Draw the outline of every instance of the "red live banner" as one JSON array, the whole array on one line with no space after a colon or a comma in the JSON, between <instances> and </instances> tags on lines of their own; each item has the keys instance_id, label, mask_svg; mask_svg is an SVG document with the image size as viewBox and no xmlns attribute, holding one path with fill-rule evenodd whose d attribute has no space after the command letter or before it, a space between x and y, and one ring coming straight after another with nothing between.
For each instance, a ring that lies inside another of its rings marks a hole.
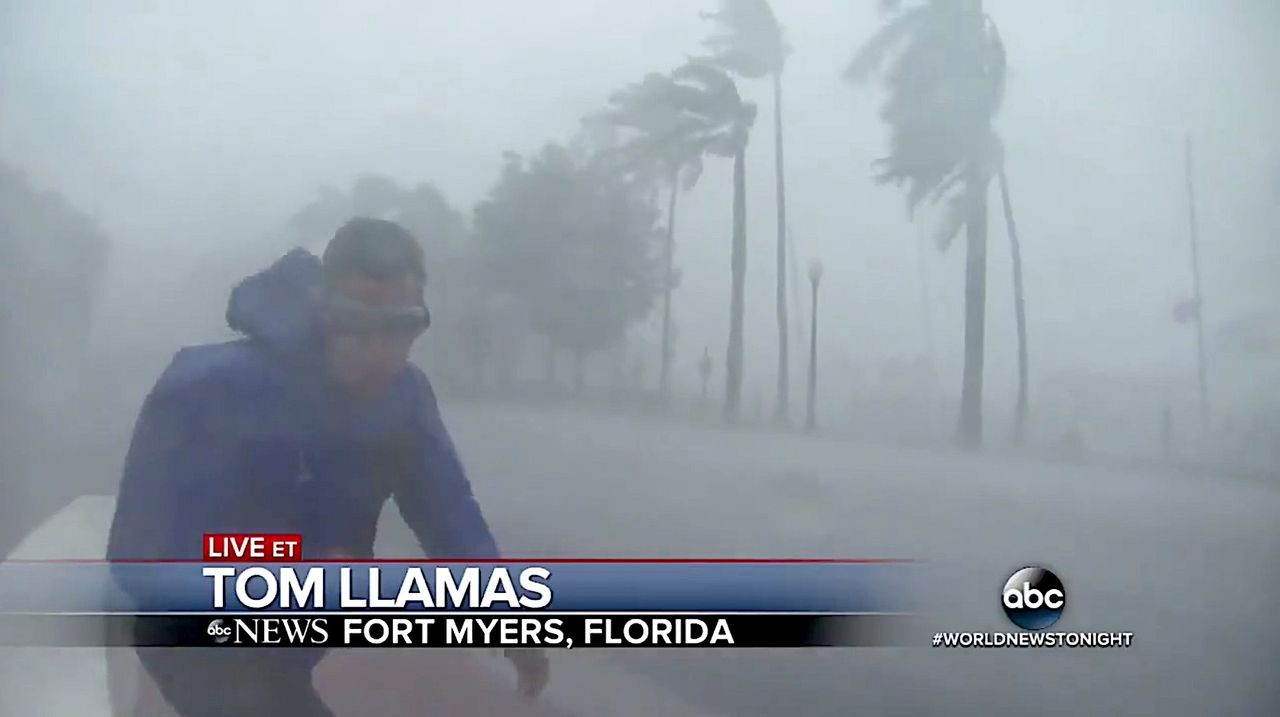
<instances>
[{"instance_id":1,"label":"red live banner","mask_svg":"<svg viewBox=\"0 0 1280 717\"><path fill-rule=\"evenodd\" d=\"M301 535L295 534L205 534L203 541L203 561L208 562L296 562L302 559L301 542Z\"/></svg>"}]
</instances>

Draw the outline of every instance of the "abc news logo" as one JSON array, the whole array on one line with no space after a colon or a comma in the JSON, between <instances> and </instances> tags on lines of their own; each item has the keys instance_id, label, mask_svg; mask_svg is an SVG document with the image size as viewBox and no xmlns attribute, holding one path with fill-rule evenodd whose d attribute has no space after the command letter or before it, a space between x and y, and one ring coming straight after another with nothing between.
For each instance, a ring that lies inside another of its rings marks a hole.
<instances>
[{"instance_id":1,"label":"abc news logo","mask_svg":"<svg viewBox=\"0 0 1280 717\"><path fill-rule=\"evenodd\" d=\"M311 645L326 645L330 638L327 618L306 618L256 617L252 618L214 619L206 627L206 634L215 644Z\"/></svg>"},{"instance_id":2,"label":"abc news logo","mask_svg":"<svg viewBox=\"0 0 1280 717\"><path fill-rule=\"evenodd\" d=\"M1053 625L1061 618L1065 605L1065 592L1062 581L1053 572L1041 567L1028 566L1015 571L1005 583L1002 593L1002 605L1007 618L1017 626L1030 630L1043 630Z\"/></svg>"}]
</instances>

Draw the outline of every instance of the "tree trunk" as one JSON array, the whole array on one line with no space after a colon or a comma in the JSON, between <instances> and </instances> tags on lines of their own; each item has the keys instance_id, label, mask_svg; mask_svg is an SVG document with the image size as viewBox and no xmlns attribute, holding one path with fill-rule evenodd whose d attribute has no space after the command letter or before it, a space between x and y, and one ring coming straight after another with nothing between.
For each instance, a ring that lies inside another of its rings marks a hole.
<instances>
[{"instance_id":1,"label":"tree trunk","mask_svg":"<svg viewBox=\"0 0 1280 717\"><path fill-rule=\"evenodd\" d=\"M984 171L976 162L969 168L966 188L968 195L968 215L966 225L967 252L966 261L965 297L964 365L958 437L960 445L970 448L980 447L983 441L982 410L985 323L987 224L986 183Z\"/></svg>"},{"instance_id":2,"label":"tree trunk","mask_svg":"<svg viewBox=\"0 0 1280 717\"><path fill-rule=\"evenodd\" d=\"M1028 410L1028 378L1029 374L1021 250L1012 208L1005 171L1002 166L998 173L998 178L1004 217L1011 247L1018 357L1018 388L1014 428L1014 443L1019 446L1024 445Z\"/></svg>"},{"instance_id":3,"label":"tree trunk","mask_svg":"<svg viewBox=\"0 0 1280 717\"><path fill-rule=\"evenodd\" d=\"M803 350L805 341L803 330L805 324L804 320L806 308L801 295L802 282L799 275L796 242L795 236L788 224L786 231L788 282L789 295L788 300L788 315L794 315L798 318L794 324L790 324L792 334L789 340L789 349Z\"/></svg>"},{"instance_id":4,"label":"tree trunk","mask_svg":"<svg viewBox=\"0 0 1280 717\"><path fill-rule=\"evenodd\" d=\"M669 201L665 251L665 266L663 308L661 328L661 350L659 388L661 401L666 405L669 395L669 378L672 353L670 324L671 316L671 299L674 270L674 232L677 198L680 188L678 171L671 177L671 193Z\"/></svg>"},{"instance_id":5,"label":"tree trunk","mask_svg":"<svg viewBox=\"0 0 1280 717\"><path fill-rule=\"evenodd\" d=\"M773 77L774 89L775 153L776 211L777 218L776 279L776 308L778 331L778 348L779 352L777 386L777 394L775 402L775 421L785 424L789 422L789 350L787 293L786 216L782 105L782 90L780 74L775 73Z\"/></svg>"},{"instance_id":6,"label":"tree trunk","mask_svg":"<svg viewBox=\"0 0 1280 717\"><path fill-rule=\"evenodd\" d=\"M743 349L744 289L746 266L745 182L745 147L739 147L735 154L734 163L733 224L731 267L732 280L730 315L730 329L726 359L726 387L724 409L724 418L727 423L736 423L739 417L743 376Z\"/></svg>"}]
</instances>

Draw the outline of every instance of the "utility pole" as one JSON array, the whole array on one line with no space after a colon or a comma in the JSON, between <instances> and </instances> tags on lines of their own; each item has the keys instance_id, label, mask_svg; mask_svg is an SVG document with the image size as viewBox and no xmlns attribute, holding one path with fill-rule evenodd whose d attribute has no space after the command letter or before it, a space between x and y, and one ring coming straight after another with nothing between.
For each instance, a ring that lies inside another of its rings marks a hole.
<instances>
[{"instance_id":1,"label":"utility pole","mask_svg":"<svg viewBox=\"0 0 1280 717\"><path fill-rule=\"evenodd\" d=\"M1201 421L1203 430L1208 430L1210 421L1206 369L1203 321L1203 299L1198 245L1199 241L1195 191L1193 176L1193 159L1191 135L1187 133L1185 140L1185 168L1189 218L1189 230L1190 252L1193 276L1194 321L1196 330L1198 383Z\"/></svg>"}]
</instances>

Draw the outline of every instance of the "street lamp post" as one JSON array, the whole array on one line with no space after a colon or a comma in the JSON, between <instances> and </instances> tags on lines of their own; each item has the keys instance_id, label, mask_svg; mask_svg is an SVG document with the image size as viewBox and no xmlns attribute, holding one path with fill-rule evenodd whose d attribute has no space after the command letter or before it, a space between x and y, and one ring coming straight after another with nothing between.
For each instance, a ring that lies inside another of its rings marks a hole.
<instances>
[{"instance_id":1,"label":"street lamp post","mask_svg":"<svg viewBox=\"0 0 1280 717\"><path fill-rule=\"evenodd\" d=\"M806 430L813 431L816 427L816 375L817 325L817 305L818 289L824 268L821 260L815 258L810 262L809 269L812 296L809 362Z\"/></svg>"}]
</instances>

